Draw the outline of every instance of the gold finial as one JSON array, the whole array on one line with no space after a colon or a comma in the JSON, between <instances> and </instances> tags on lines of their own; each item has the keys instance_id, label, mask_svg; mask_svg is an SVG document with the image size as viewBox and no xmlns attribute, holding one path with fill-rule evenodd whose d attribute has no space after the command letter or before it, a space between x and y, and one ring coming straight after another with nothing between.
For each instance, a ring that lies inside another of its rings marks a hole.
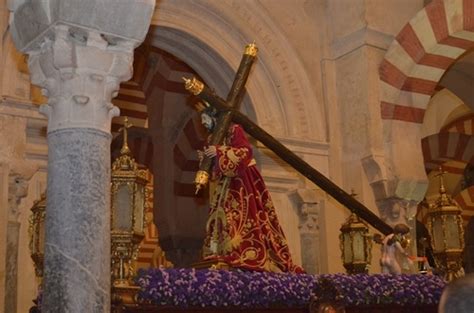
<instances>
[{"instance_id":1,"label":"gold finial","mask_svg":"<svg viewBox=\"0 0 474 313\"><path fill-rule=\"evenodd\" d=\"M127 155L131 152L128 146L128 133L127 129L133 126L131 125L133 124L129 123L128 117L125 117L124 122L124 126L119 129L119 133L121 131L123 131L123 142L121 150L121 155Z\"/></svg>"},{"instance_id":2,"label":"gold finial","mask_svg":"<svg viewBox=\"0 0 474 313\"><path fill-rule=\"evenodd\" d=\"M440 177L440 194L445 194L446 192L446 190L444 184L443 176L448 173L447 171L443 171L442 167L440 165L439 170L440 173L436 174L435 177Z\"/></svg>"},{"instance_id":3,"label":"gold finial","mask_svg":"<svg viewBox=\"0 0 474 313\"><path fill-rule=\"evenodd\" d=\"M185 89L192 93L194 95L198 95L203 91L204 87L204 83L203 83L194 77L192 79L188 79L184 77L182 77L185 83Z\"/></svg>"},{"instance_id":4,"label":"gold finial","mask_svg":"<svg viewBox=\"0 0 474 313\"><path fill-rule=\"evenodd\" d=\"M248 55L254 57L256 56L258 51L258 47L256 46L255 41L250 44L246 45L244 52L245 55Z\"/></svg>"},{"instance_id":5,"label":"gold finial","mask_svg":"<svg viewBox=\"0 0 474 313\"><path fill-rule=\"evenodd\" d=\"M202 188L207 184L209 179L209 175L206 171L200 170L196 173L195 180L195 185L196 189L195 194L197 195Z\"/></svg>"}]
</instances>

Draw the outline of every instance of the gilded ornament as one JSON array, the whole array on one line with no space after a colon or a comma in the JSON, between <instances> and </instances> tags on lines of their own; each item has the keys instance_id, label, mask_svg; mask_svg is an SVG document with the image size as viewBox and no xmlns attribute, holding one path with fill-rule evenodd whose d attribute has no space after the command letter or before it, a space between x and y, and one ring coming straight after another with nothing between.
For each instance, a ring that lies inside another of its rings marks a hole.
<instances>
[{"instance_id":1,"label":"gilded ornament","mask_svg":"<svg viewBox=\"0 0 474 313\"><path fill-rule=\"evenodd\" d=\"M209 179L209 173L205 172L207 171L201 171L201 170L197 172L195 177L196 193L197 194L202 188L204 186L208 183Z\"/></svg>"},{"instance_id":2,"label":"gilded ornament","mask_svg":"<svg viewBox=\"0 0 474 313\"><path fill-rule=\"evenodd\" d=\"M117 294L121 294L120 288L125 288L124 290L133 286L132 278L136 270L136 263L139 244L144 236L146 193L147 175L146 171L138 169L138 165L134 159L128 145L128 134L127 130L131 125L126 117L124 125L121 129L123 132L123 141L121 151L121 155L112 163L111 202L111 263L112 285Z\"/></svg>"},{"instance_id":3,"label":"gilded ornament","mask_svg":"<svg viewBox=\"0 0 474 313\"><path fill-rule=\"evenodd\" d=\"M247 45L245 48L244 54L247 55L254 57L256 57L258 50L257 46L256 46L255 42L252 43Z\"/></svg>"},{"instance_id":4,"label":"gilded ornament","mask_svg":"<svg viewBox=\"0 0 474 313\"><path fill-rule=\"evenodd\" d=\"M198 95L203 91L204 87L204 83L200 81L194 77L192 79L188 79L184 77L183 78L183 79L185 83L185 89L192 93L194 95Z\"/></svg>"},{"instance_id":5,"label":"gilded ornament","mask_svg":"<svg viewBox=\"0 0 474 313\"><path fill-rule=\"evenodd\" d=\"M429 204L427 227L429 231L431 239L435 261L439 271L443 274L445 280L450 281L464 275L464 270L462 262L462 254L465 246L464 237L464 231L461 213L463 212L456 202L446 192L443 180L444 171L440 168L440 173L435 176L440 176L440 185L438 198L434 204Z\"/></svg>"}]
</instances>

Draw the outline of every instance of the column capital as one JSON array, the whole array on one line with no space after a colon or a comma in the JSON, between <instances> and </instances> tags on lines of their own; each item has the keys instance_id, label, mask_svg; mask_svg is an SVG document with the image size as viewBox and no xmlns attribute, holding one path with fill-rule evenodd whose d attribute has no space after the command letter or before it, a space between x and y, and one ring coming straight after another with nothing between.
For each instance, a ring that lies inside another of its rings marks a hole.
<instances>
[{"instance_id":1,"label":"column capital","mask_svg":"<svg viewBox=\"0 0 474 313\"><path fill-rule=\"evenodd\" d=\"M123 40L131 42L133 47L138 46L144 39L147 33L155 5L155 0L130 0L126 1L106 0L63 0L59 1L51 0L34 1L30 0L9 0L9 9L14 11L10 24L13 39L18 49L23 52L40 49L45 37L54 36L56 25L65 25L69 28L79 26L84 29L99 30L101 35L111 43Z\"/></svg>"},{"instance_id":2,"label":"column capital","mask_svg":"<svg viewBox=\"0 0 474 313\"><path fill-rule=\"evenodd\" d=\"M300 218L306 218L308 214L318 214L319 210L317 206L320 201L320 197L317 190L309 189L296 189L288 195L293 199L299 208L299 214Z\"/></svg>"},{"instance_id":3,"label":"column capital","mask_svg":"<svg viewBox=\"0 0 474 313\"><path fill-rule=\"evenodd\" d=\"M299 227L301 233L306 232L318 232L319 226L319 213L320 209L319 207L320 199L317 190L307 189L296 189L289 195L291 199L295 202L298 208L298 215L300 219Z\"/></svg>"},{"instance_id":4,"label":"column capital","mask_svg":"<svg viewBox=\"0 0 474 313\"><path fill-rule=\"evenodd\" d=\"M40 112L48 117L48 132L60 129L71 128L88 128L97 129L109 133L111 119L120 113L119 109L111 103L111 99L117 95L120 83L129 79L132 74L133 52L133 43L124 41L111 46L97 30L55 25L53 38L45 37L40 49L29 51L29 65L32 83L43 88L42 92L49 98L49 103L40 107Z\"/></svg>"},{"instance_id":5,"label":"column capital","mask_svg":"<svg viewBox=\"0 0 474 313\"><path fill-rule=\"evenodd\" d=\"M421 175L414 170L411 169L412 164L408 164L406 170L400 167L396 168L391 166L383 153L373 153L361 159L361 162L369 183L372 188L374 195L376 201L383 201L387 199L396 198L402 199L409 201L420 202L424 198L428 184L426 174Z\"/></svg>"},{"instance_id":6,"label":"column capital","mask_svg":"<svg viewBox=\"0 0 474 313\"><path fill-rule=\"evenodd\" d=\"M388 198L377 200L377 205L379 209L381 219L393 228L397 224L406 224L408 225L410 221L415 219L416 217L418 201L413 200L394 197L388 197Z\"/></svg>"},{"instance_id":7,"label":"column capital","mask_svg":"<svg viewBox=\"0 0 474 313\"><path fill-rule=\"evenodd\" d=\"M32 83L41 87L43 94L49 98L48 104L41 107L39 111L48 117L48 133L56 130L70 128L90 128L109 133L112 118L119 115L120 110L111 103L111 99L117 95L120 83L131 78L133 61L133 50L145 37L154 7L154 0L117 1L113 0L73 0L55 1L26 1L17 7L11 22L12 35L17 48L30 56L28 62Z\"/></svg>"}]
</instances>

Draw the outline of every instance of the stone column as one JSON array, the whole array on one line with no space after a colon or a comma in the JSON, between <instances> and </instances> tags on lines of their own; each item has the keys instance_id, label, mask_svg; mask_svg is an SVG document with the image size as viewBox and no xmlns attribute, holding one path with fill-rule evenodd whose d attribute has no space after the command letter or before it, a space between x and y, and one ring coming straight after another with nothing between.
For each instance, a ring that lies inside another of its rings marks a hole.
<instances>
[{"instance_id":1,"label":"stone column","mask_svg":"<svg viewBox=\"0 0 474 313\"><path fill-rule=\"evenodd\" d=\"M19 214L19 209L18 207L22 198L24 198L27 194L28 179L16 173L10 173L9 177L8 192L9 217L8 218L6 242L5 283L5 312L17 313L17 293L18 253L20 229L21 224L18 220Z\"/></svg>"},{"instance_id":2,"label":"stone column","mask_svg":"<svg viewBox=\"0 0 474 313\"><path fill-rule=\"evenodd\" d=\"M133 50L145 38L154 5L154 0L137 1L87 0L82 1L65 0L61 1L29 1L17 8L12 24L12 34L17 48L29 54L29 65L32 83L42 87L43 92L49 99L49 103L39 110L48 117L48 147L49 151L45 248L43 312L110 312L110 125L112 117L119 115L119 110L111 104L111 98L117 95L120 82L130 79L132 72Z\"/></svg>"},{"instance_id":3,"label":"stone column","mask_svg":"<svg viewBox=\"0 0 474 313\"><path fill-rule=\"evenodd\" d=\"M298 189L289 196L297 203L299 216L300 218L299 227L301 244L302 258L302 267L310 274L320 274L319 253L320 249L319 236L319 215L320 211L318 197L315 190L305 189Z\"/></svg>"},{"instance_id":4,"label":"stone column","mask_svg":"<svg viewBox=\"0 0 474 313\"><path fill-rule=\"evenodd\" d=\"M113 94L117 92L120 82L130 78L133 46L126 43L119 49L110 51L104 38L96 31L73 30L66 26L60 25L54 27L55 40L45 40L40 51L30 54L29 64L33 83L43 87L50 102L39 109L48 117L48 172L45 255L43 288L45 312L109 312L110 298L110 119L119 114L119 110L110 103Z\"/></svg>"}]
</instances>

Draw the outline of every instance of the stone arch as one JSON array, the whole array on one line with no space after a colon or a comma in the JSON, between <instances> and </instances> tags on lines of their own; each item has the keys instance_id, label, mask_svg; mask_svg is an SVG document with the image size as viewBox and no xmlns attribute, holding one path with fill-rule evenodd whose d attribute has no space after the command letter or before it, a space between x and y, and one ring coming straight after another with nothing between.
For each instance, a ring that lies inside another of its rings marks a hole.
<instances>
[{"instance_id":1,"label":"stone arch","mask_svg":"<svg viewBox=\"0 0 474 313\"><path fill-rule=\"evenodd\" d=\"M474 113L470 113L470 114L462 116L449 123L441 128L440 132L455 132L468 135L474 135Z\"/></svg>"},{"instance_id":2,"label":"stone arch","mask_svg":"<svg viewBox=\"0 0 474 313\"><path fill-rule=\"evenodd\" d=\"M433 95L424 114L423 123L421 127L421 137L423 138L441 132L444 127L460 117L464 116L470 112L470 110L459 97L458 97L447 88L444 88Z\"/></svg>"},{"instance_id":3,"label":"stone arch","mask_svg":"<svg viewBox=\"0 0 474 313\"><path fill-rule=\"evenodd\" d=\"M423 164L421 138L421 130L425 112L431 97L437 90L438 82L449 67L465 52L474 46L474 8L472 1L466 0L445 1L439 0L434 0L414 16L402 29L391 44L379 68L381 117L383 121L385 154L385 166L388 173L386 179L390 189L388 193L400 197L397 193L410 194L414 200L421 201L427 186L427 180Z\"/></svg>"},{"instance_id":4,"label":"stone arch","mask_svg":"<svg viewBox=\"0 0 474 313\"><path fill-rule=\"evenodd\" d=\"M474 138L473 136L460 133L450 132L444 132L426 137L422 141L422 149L425 162L425 167L428 169L433 169L437 168L444 162L451 160L467 163L471 163L474 156Z\"/></svg>"},{"instance_id":5,"label":"stone arch","mask_svg":"<svg viewBox=\"0 0 474 313\"><path fill-rule=\"evenodd\" d=\"M388 120L399 120L407 122L422 123L423 115L431 96L435 93L438 82L447 69L465 52L474 46L474 7L471 1L467 0L447 1L435 0L424 8L408 23L402 29L390 46L383 60L379 70L381 82L381 102L382 118Z\"/></svg>"},{"instance_id":6,"label":"stone arch","mask_svg":"<svg viewBox=\"0 0 474 313\"><path fill-rule=\"evenodd\" d=\"M259 58L246 87L249 97L244 102L244 111L254 111L254 116L250 115L265 129L276 136L287 137L309 138L320 141L327 141L324 108L318 104L307 74L297 54L286 39L276 23L265 13L264 8L257 4L252 6L251 10L239 1L208 1L195 2L170 1L159 3L152 24L158 26L152 36L154 37L153 44L180 58L188 64L221 95L226 95L239 62L244 45L255 40L259 48ZM250 99L255 105L251 106Z\"/></svg>"}]
</instances>

